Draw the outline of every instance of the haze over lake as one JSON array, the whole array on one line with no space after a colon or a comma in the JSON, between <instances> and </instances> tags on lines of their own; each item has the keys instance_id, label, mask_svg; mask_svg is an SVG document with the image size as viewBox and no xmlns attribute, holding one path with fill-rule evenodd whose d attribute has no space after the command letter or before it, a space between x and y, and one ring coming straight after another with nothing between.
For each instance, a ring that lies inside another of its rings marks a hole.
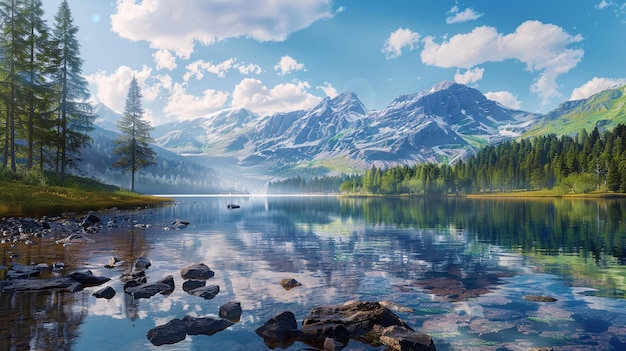
<instances>
[{"instance_id":1,"label":"haze over lake","mask_svg":"<svg viewBox=\"0 0 626 351\"><path fill-rule=\"evenodd\" d=\"M55 237L44 238L32 244L1 245L1 264L65 262L67 271L90 269L96 274L113 278L108 284L118 292L112 300L97 299L91 295L99 286L76 293L1 293L1 309L8 312L0 318L0 349L75 350L152 349L146 337L147 330L189 314L196 316L218 315L219 306L230 301L240 301L243 311L240 322L214 336L189 336L182 342L161 348L169 350L262 350L268 348L254 330L275 315L288 309L300 322L313 307L355 300L386 301L411 308L414 312L395 312L410 326L433 337L438 350L521 350L550 346L560 350L620 350L626 348L626 307L625 292L626 232L622 220L626 215L626 201L553 199L524 200L448 198L384 198L196 196L176 199L175 205L129 213L99 213L105 222L117 216L123 228L103 230L89 237L94 241L63 246L54 243ZM173 274L177 288L172 294L137 300L122 292L121 273L139 257L148 257L153 264L146 272L149 283ZM206 263L216 274L207 283L219 285L221 291L213 300L205 300L182 291L181 267L197 262ZM543 295L557 298L558 302L546 303L524 300L525 295ZM303 285L286 291L279 283L282 278L294 278ZM191 223L182 230L163 230L177 218ZM113 255L128 263L109 270L103 267ZM368 346L352 340L346 350L369 350ZM297 342L287 349L300 351L308 346ZM239 209L227 210L229 203L241 205ZM134 224L149 224L148 228L136 228Z\"/></svg>"}]
</instances>

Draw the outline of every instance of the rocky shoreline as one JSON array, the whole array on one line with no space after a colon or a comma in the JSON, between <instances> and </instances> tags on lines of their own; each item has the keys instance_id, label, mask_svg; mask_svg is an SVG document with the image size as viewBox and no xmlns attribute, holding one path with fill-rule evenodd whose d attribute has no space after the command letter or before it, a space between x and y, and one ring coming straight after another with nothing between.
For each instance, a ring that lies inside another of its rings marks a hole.
<instances>
[{"instance_id":1,"label":"rocky shoreline","mask_svg":"<svg viewBox=\"0 0 626 351\"><path fill-rule=\"evenodd\" d=\"M389 309L379 302L349 302L344 305L319 307L311 311L299 329L293 312L282 311L255 330L269 348L286 347L298 341L315 348L325 350L340 350L346 347L350 340L355 340L375 347L385 345L391 350L436 350L434 343L428 335L417 333ZM36 237L54 237L56 244L65 246L80 242L91 242L90 234L98 233L102 228L117 228L121 226L132 226L138 228L148 228L150 224L132 223L129 217L113 208L106 213L112 218L105 223L95 212L81 217L74 217L70 214L58 217L26 218L4 218L0 223L0 245L33 245ZM80 292L87 287L102 286L111 280L107 277L96 276L89 270L81 270L66 274L64 262L23 264L12 262L15 257L9 250L9 257L12 261L8 267L0 266L0 290L2 294L18 293L22 291L48 291L53 290L70 293ZM202 317L187 315L172 320L147 331L146 336L153 345L157 346L177 343L185 339L187 335L213 335L239 322L242 312L241 304L236 301L231 301L219 307L219 317L208 316ZM174 277L169 275L154 282L147 282L146 270L152 265L147 257L140 257L118 278L124 283L122 292L134 299L148 299L157 294L168 295L175 291ZM215 274L205 263L193 263L179 270L184 282L181 288L189 294L205 299L213 299L219 292L219 285L206 285ZM112 299L117 293L112 286L104 286L91 294L97 298ZM290 277L276 283L288 290L299 287L300 283ZM182 229L189 225L188 221L176 220L164 226L164 230ZM104 267L110 269L126 263L115 257L111 257ZM57 276L41 279L39 274L48 270L55 271Z\"/></svg>"}]
</instances>

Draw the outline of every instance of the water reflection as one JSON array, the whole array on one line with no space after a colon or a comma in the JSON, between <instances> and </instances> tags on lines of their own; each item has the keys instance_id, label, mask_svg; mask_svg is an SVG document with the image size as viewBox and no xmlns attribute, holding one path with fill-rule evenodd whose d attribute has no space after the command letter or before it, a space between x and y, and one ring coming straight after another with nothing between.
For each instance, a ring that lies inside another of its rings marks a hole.
<instances>
[{"instance_id":1,"label":"water reflection","mask_svg":"<svg viewBox=\"0 0 626 351\"><path fill-rule=\"evenodd\" d=\"M229 301L240 301L244 311L241 322L223 332L210 337L191 337L167 349L209 349L218 347L231 350L266 349L254 329L280 311L291 310L300 320L315 306L355 300L390 300L416 311L399 315L411 325L434 336L439 350L471 350L469 345L507 349L514 340L530 347L600 343L610 349L624 342L626 303L623 299L624 285L625 202L617 200L476 200L461 198L396 198L272 197L181 198L175 205L118 218L122 228L103 231L93 236L94 242L65 247L54 244L55 237L45 238L33 245L2 245L2 264L9 265L9 251L20 264L63 261L68 271L88 268L98 275L108 276L117 294L112 300L96 300L91 294L97 287L77 293L1 293L0 349L140 349L151 346L145 337L148 329L187 314L199 316L216 315L219 306ZM149 283L172 274L177 288L171 295L135 300L122 292L121 274L141 255L153 261L147 272ZM216 273L210 284L220 285L220 294L209 302L183 292L179 269L193 262L206 262ZM528 293L556 296L560 301L552 306L526 303L520 297ZM286 291L278 284L282 278L296 278L303 286ZM188 220L191 224L183 230L165 230L176 219ZM111 255L127 263L111 270L103 268ZM235 202L242 208L228 211L227 204ZM591 333L586 342L576 329ZM150 224L149 228L136 228L134 224ZM367 350L364 344L348 346ZM51 275L65 272L46 272Z\"/></svg>"}]
</instances>

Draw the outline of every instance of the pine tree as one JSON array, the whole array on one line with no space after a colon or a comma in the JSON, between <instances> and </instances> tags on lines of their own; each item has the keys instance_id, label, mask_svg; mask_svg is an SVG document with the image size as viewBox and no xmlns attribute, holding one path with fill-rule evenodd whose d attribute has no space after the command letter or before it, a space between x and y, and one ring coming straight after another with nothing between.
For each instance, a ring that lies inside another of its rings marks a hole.
<instances>
[{"instance_id":1,"label":"pine tree","mask_svg":"<svg viewBox=\"0 0 626 351\"><path fill-rule=\"evenodd\" d=\"M49 68L50 57L49 53L50 49L49 30L46 21L42 19L44 14L41 0L27 0L26 4L24 16L29 30L25 42L27 46L29 57L25 67L28 80L26 85L25 98L27 102L27 108L26 127L24 132L28 147L27 154L27 169L33 168L35 149L35 142L38 141L41 148L44 141L41 137L48 129L44 120L45 112L48 110L50 101L49 99L53 91L47 83L45 75ZM40 160L40 167L43 168L43 160Z\"/></svg>"},{"instance_id":2,"label":"pine tree","mask_svg":"<svg viewBox=\"0 0 626 351\"><path fill-rule=\"evenodd\" d=\"M6 167L9 163L12 171L16 172L16 137L20 113L22 112L20 108L23 104L23 96L24 86L22 76L24 69L24 64L28 55L27 45L25 45L25 38L27 34L27 26L23 17L25 4L24 0L9 0L0 2L0 18L2 37L0 41L0 52L1 56L0 69L2 80L2 93L5 104L4 156L3 162Z\"/></svg>"},{"instance_id":3,"label":"pine tree","mask_svg":"<svg viewBox=\"0 0 626 351\"><path fill-rule=\"evenodd\" d=\"M135 77L132 78L125 103L125 110L123 115L117 124L121 132L116 142L116 147L114 153L121 158L112 165L124 171L130 171L131 175L131 191L134 191L135 173L141 169L156 163L156 154L148 144L153 141L149 133L153 129L148 122L142 119L144 113L141 101L142 96L140 88Z\"/></svg>"},{"instance_id":4,"label":"pine tree","mask_svg":"<svg viewBox=\"0 0 626 351\"><path fill-rule=\"evenodd\" d=\"M87 133L93 130L93 122L95 118L93 107L87 100L89 98L88 83L82 75L82 60L80 56L80 46L76 37L79 28L73 24L73 19L67 1L63 0L55 17L55 24L53 32L54 56L54 66L53 81L58 92L57 106L55 110L57 114L57 153L56 168L62 184L64 183L67 168L75 166L82 147L90 142L91 138Z\"/></svg>"}]
</instances>

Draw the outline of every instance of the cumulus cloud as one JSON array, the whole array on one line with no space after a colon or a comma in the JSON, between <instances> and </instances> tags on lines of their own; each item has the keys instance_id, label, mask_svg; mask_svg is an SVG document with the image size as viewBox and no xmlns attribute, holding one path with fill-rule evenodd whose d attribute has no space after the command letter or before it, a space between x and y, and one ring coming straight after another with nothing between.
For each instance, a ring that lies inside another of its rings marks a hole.
<instances>
[{"instance_id":1,"label":"cumulus cloud","mask_svg":"<svg viewBox=\"0 0 626 351\"><path fill-rule=\"evenodd\" d=\"M526 64L526 68L531 72L539 71L539 76L531 87L531 91L542 97L544 104L551 98L560 96L556 79L576 66L582 59L584 51L578 48L569 48L569 46L584 40L580 35L573 36L564 31L561 27L551 24L544 24L538 21L525 21L514 32L506 35L500 34L494 27L482 26L478 27L469 33L456 35L440 44L435 42L434 38L430 36L424 39L424 48L421 54L421 59L424 64L447 68L457 67L469 69L477 65L487 62L497 62L509 59L517 60Z\"/></svg>"},{"instance_id":2,"label":"cumulus cloud","mask_svg":"<svg viewBox=\"0 0 626 351\"><path fill-rule=\"evenodd\" d=\"M287 55L281 57L280 62L273 66L274 70L279 71L278 75L285 75L290 73L294 71L302 70L306 70L304 64L299 63L291 57Z\"/></svg>"},{"instance_id":3,"label":"cumulus cloud","mask_svg":"<svg viewBox=\"0 0 626 351\"><path fill-rule=\"evenodd\" d=\"M477 68L467 70L463 73L460 73L460 71L458 68L454 77L455 82L461 84L467 84L475 82L481 80L484 72L484 68L476 67Z\"/></svg>"},{"instance_id":4,"label":"cumulus cloud","mask_svg":"<svg viewBox=\"0 0 626 351\"><path fill-rule=\"evenodd\" d=\"M420 37L418 33L413 32L408 29L400 28L395 31L391 33L389 37L385 42L382 50L381 51L385 54L387 59L391 59L399 57L402 53L402 49L407 48L411 51L417 47Z\"/></svg>"},{"instance_id":5,"label":"cumulus cloud","mask_svg":"<svg viewBox=\"0 0 626 351\"><path fill-rule=\"evenodd\" d=\"M488 92L484 95L489 99L497 102L506 107L517 110L521 109L521 103L518 99L518 96L511 93L507 91L500 91L496 92Z\"/></svg>"},{"instance_id":6,"label":"cumulus cloud","mask_svg":"<svg viewBox=\"0 0 626 351\"><path fill-rule=\"evenodd\" d=\"M192 78L197 78L195 79L200 80L204 77L204 73L207 72L214 74L220 78L224 78L227 71L234 67L235 59L231 58L220 63L216 64L202 60L197 60L191 63L186 66L187 72L184 74L183 79L184 81L188 81Z\"/></svg>"},{"instance_id":7,"label":"cumulus cloud","mask_svg":"<svg viewBox=\"0 0 626 351\"><path fill-rule=\"evenodd\" d=\"M175 117L178 120L190 119L208 114L219 110L225 108L227 100L230 94L227 92L208 89L203 91L201 96L197 96L187 93L185 84L175 83L173 87L167 104L162 111L167 115Z\"/></svg>"},{"instance_id":8,"label":"cumulus cloud","mask_svg":"<svg viewBox=\"0 0 626 351\"><path fill-rule=\"evenodd\" d=\"M461 11L455 4L449 12L450 16L446 18L446 23L450 24L457 23L465 22L478 19L484 14L477 12L470 8L467 8Z\"/></svg>"},{"instance_id":9,"label":"cumulus cloud","mask_svg":"<svg viewBox=\"0 0 626 351\"><path fill-rule=\"evenodd\" d=\"M593 77L594 78L585 83L581 86L573 90L569 99L570 100L579 100L588 98L595 94L605 90L626 84L626 78L618 78L618 79Z\"/></svg>"},{"instance_id":10,"label":"cumulus cloud","mask_svg":"<svg viewBox=\"0 0 626 351\"><path fill-rule=\"evenodd\" d=\"M327 97L332 98L336 97L338 95L338 91L328 82L324 82L324 84L316 87L316 88L321 90L325 93Z\"/></svg>"},{"instance_id":11,"label":"cumulus cloud","mask_svg":"<svg viewBox=\"0 0 626 351\"><path fill-rule=\"evenodd\" d=\"M250 74L254 74L258 75L262 73L262 70L260 66L255 64L241 64L236 67L239 71L242 74L246 75Z\"/></svg>"},{"instance_id":12,"label":"cumulus cloud","mask_svg":"<svg viewBox=\"0 0 626 351\"><path fill-rule=\"evenodd\" d=\"M95 87L92 91L98 103L102 103L116 112L121 113L124 111L126 99L131 80L134 76L143 92L146 87L146 82L152 73L151 68L144 66L141 71L134 70L126 66L121 66L114 72L108 75L105 71L100 71L86 77L88 82ZM143 100L147 100L145 95Z\"/></svg>"},{"instance_id":13,"label":"cumulus cloud","mask_svg":"<svg viewBox=\"0 0 626 351\"><path fill-rule=\"evenodd\" d=\"M121 37L134 41L147 41L152 48L170 50L183 59L189 58L196 44L208 45L227 38L248 37L260 41L284 41L289 34L307 27L319 20L332 17L333 13L330 0L300 0L296 2L292 0L253 1L243 0L215 1L193 0L144 0L139 2L134 0L118 0L116 12L111 17L111 29Z\"/></svg>"},{"instance_id":14,"label":"cumulus cloud","mask_svg":"<svg viewBox=\"0 0 626 351\"><path fill-rule=\"evenodd\" d=\"M272 88L265 86L262 81L252 78L245 78L237 85L233 91L231 104L233 108L246 108L260 114L265 115L280 112L287 112L311 108L318 104L322 99L309 93L310 85L306 82L298 81L294 81L290 83L276 85Z\"/></svg>"},{"instance_id":15,"label":"cumulus cloud","mask_svg":"<svg viewBox=\"0 0 626 351\"><path fill-rule=\"evenodd\" d=\"M161 49L156 51L153 55L154 60L156 64L156 69L159 70L163 69L174 70L177 66L176 61L176 57L168 50Z\"/></svg>"}]
</instances>

